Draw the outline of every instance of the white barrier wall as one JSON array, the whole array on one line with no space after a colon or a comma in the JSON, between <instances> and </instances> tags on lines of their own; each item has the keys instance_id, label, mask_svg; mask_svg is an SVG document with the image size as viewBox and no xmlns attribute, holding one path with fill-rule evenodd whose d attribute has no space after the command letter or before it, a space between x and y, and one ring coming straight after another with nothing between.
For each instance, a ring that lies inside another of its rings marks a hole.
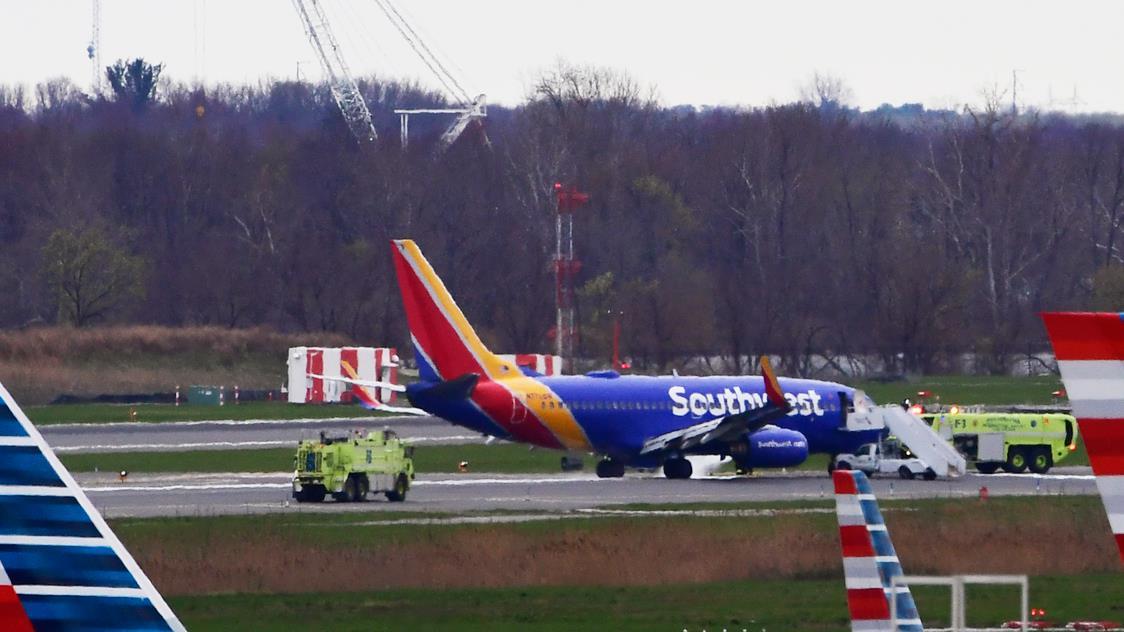
<instances>
[{"instance_id":1,"label":"white barrier wall","mask_svg":"<svg viewBox=\"0 0 1124 632\"><path fill-rule=\"evenodd\" d=\"M556 355L536 354L501 354L501 357L522 367L527 367L545 376L557 376L562 374L562 358Z\"/></svg>"},{"instance_id":2,"label":"white barrier wall","mask_svg":"<svg viewBox=\"0 0 1124 632\"><path fill-rule=\"evenodd\" d=\"M341 348L295 347L289 349L287 362L288 384L288 402L293 403L331 403L352 401L352 386L344 382L310 376L317 375L328 377L349 377L342 367L345 362L356 372L355 380L398 384L398 357L394 348L348 347ZM388 389L372 389L375 399L388 404L394 401L395 393Z\"/></svg>"}]
</instances>

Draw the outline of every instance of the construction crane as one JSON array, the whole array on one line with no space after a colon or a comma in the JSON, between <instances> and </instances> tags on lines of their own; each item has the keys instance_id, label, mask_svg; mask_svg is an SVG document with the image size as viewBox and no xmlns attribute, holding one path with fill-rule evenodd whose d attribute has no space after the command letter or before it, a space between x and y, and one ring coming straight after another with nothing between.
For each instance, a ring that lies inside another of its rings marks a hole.
<instances>
[{"instance_id":1,"label":"construction crane","mask_svg":"<svg viewBox=\"0 0 1124 632\"><path fill-rule=\"evenodd\" d=\"M91 90L93 95L97 95L100 91L101 83L102 71L100 59L100 0L92 0L92 28L90 41L86 50L91 63Z\"/></svg>"},{"instance_id":2,"label":"construction crane","mask_svg":"<svg viewBox=\"0 0 1124 632\"><path fill-rule=\"evenodd\" d=\"M394 5L391 0L373 0L380 10L445 89L455 100L459 107L448 108L398 109L394 112L400 116L401 142L404 148L408 146L409 116L417 114L455 114L456 118L439 139L437 151L442 152L456 141L470 123L487 117L486 97L483 93L472 98L457 79L440 60ZM485 143L489 144L485 135Z\"/></svg>"},{"instance_id":3,"label":"construction crane","mask_svg":"<svg viewBox=\"0 0 1124 632\"><path fill-rule=\"evenodd\" d=\"M323 72L328 81L331 92L342 114L352 133L360 143L376 141L377 135L370 112L350 72L330 27L326 16L318 0L292 0L294 7L302 19L308 39L320 61Z\"/></svg>"}]
</instances>

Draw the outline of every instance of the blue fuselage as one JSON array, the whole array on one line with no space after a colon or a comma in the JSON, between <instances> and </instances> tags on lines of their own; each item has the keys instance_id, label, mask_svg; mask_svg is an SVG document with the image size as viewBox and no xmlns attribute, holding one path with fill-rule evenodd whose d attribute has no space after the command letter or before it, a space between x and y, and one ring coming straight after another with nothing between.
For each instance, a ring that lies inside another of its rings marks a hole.
<instances>
[{"instance_id":1,"label":"blue fuselage","mask_svg":"<svg viewBox=\"0 0 1124 632\"><path fill-rule=\"evenodd\" d=\"M681 376L618 376L607 372L601 376L531 377L551 394L548 401L530 400L528 409L547 424L568 412L587 438L590 451L636 465L651 459L638 456L645 442L660 435L765 405L764 380L756 376L685 377ZM859 445L878 440L879 430L847 431L846 422L847 409L853 404L856 390L836 383L812 380L780 378L780 385L793 410L770 423L775 426L799 432L808 440L808 452L834 454L855 451ZM512 417L527 414L514 408L504 409L491 403L501 398L474 397L452 401L423 395L424 385L412 385L408 392L415 405L445 419L482 433L508 439L529 440L520 434L528 421ZM523 396L518 387L505 386L515 400ZM721 453L720 446L700 452ZM495 388L497 382L480 385Z\"/></svg>"}]
</instances>

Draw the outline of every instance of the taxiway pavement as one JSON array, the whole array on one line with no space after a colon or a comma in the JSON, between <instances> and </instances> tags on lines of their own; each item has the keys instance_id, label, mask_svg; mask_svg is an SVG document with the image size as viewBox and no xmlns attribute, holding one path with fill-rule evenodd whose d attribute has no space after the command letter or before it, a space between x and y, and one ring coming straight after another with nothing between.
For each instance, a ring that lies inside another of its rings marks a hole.
<instances>
[{"instance_id":1,"label":"taxiway pavement","mask_svg":"<svg viewBox=\"0 0 1124 632\"><path fill-rule=\"evenodd\" d=\"M419 445L470 443L483 442L484 437L435 417L394 416L390 417L232 421L228 420L151 423L59 424L38 426L40 432L57 453L135 451L218 450L281 447L294 448L299 440L315 438L322 431L333 437L347 434L350 430L392 428L401 436Z\"/></svg>"},{"instance_id":2,"label":"taxiway pavement","mask_svg":"<svg viewBox=\"0 0 1124 632\"><path fill-rule=\"evenodd\" d=\"M77 474L77 479L97 507L108 517L183 516L265 513L354 511L381 512L401 511L458 514L476 511L497 510L569 513L611 508L615 505L643 503L704 503L832 499L831 479L817 472L772 473L751 477L712 477L688 480L670 480L654 475L630 475L622 479L598 479L590 473L538 475L420 474L404 503L388 503L381 495L362 503L297 504L290 499L290 472L234 474L132 474L122 483L110 474ZM907 498L977 497L985 485L990 496L1017 495L1093 494L1097 491L1089 468L1058 468L1057 472L1044 475L969 474L957 479L930 481L881 478L872 481L880 499Z\"/></svg>"}]
</instances>

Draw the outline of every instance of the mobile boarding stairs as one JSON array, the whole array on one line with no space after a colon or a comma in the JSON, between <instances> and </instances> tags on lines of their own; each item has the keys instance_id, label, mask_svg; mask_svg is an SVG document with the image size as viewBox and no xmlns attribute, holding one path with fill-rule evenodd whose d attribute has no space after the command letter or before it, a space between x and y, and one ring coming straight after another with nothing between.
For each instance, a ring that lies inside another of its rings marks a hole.
<instances>
[{"instance_id":1,"label":"mobile boarding stairs","mask_svg":"<svg viewBox=\"0 0 1124 632\"><path fill-rule=\"evenodd\" d=\"M846 424L849 431L880 429L888 429L889 433L895 436L940 477L959 476L966 473L967 463L964 457L947 441L936 432L924 421L898 405L892 404L871 407L857 404L854 412L848 414ZM857 403L868 399L864 396L856 396Z\"/></svg>"}]
</instances>

